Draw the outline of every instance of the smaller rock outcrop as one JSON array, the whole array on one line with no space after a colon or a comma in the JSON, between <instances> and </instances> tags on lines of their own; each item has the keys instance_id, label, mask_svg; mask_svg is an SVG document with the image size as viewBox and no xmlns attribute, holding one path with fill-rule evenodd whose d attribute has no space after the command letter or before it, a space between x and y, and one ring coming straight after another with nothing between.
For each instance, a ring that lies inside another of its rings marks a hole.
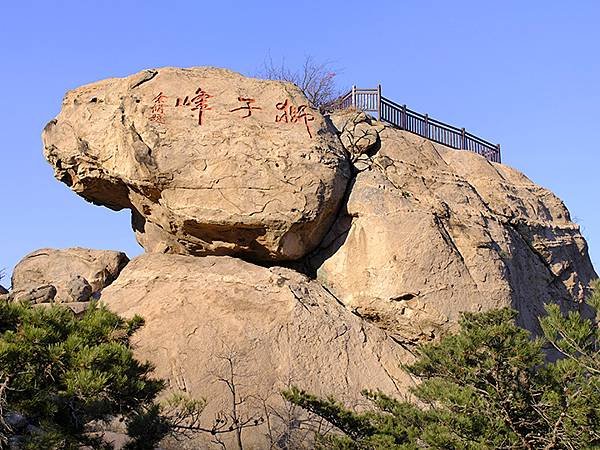
<instances>
[{"instance_id":1,"label":"smaller rock outcrop","mask_svg":"<svg viewBox=\"0 0 600 450\"><path fill-rule=\"evenodd\" d=\"M9 299L9 291L1 285L0 286L0 301L5 301Z\"/></svg>"},{"instance_id":2,"label":"smaller rock outcrop","mask_svg":"<svg viewBox=\"0 0 600 450\"><path fill-rule=\"evenodd\" d=\"M68 295L71 301L76 302L84 302L90 299L93 293L93 289L89 283L86 279L79 275L75 275L68 283L66 287Z\"/></svg>"},{"instance_id":3,"label":"smaller rock outcrop","mask_svg":"<svg viewBox=\"0 0 600 450\"><path fill-rule=\"evenodd\" d=\"M78 248L61 249L41 249L33 252L24 257L15 267L12 276L12 289L9 295L11 300L18 301L26 301L34 304L54 302L62 303L87 302L94 295L98 295L102 289L112 283L129 260L124 253L115 251L97 250Z\"/></svg>"},{"instance_id":4,"label":"smaller rock outcrop","mask_svg":"<svg viewBox=\"0 0 600 450\"><path fill-rule=\"evenodd\" d=\"M28 289L13 290L9 297L11 301L21 302L25 302L33 304L51 303L55 299L57 292L56 286L49 284L44 284Z\"/></svg>"},{"instance_id":5,"label":"smaller rock outcrop","mask_svg":"<svg viewBox=\"0 0 600 450\"><path fill-rule=\"evenodd\" d=\"M383 123L375 120L364 112L349 109L340 111L330 116L330 118L334 126L338 131L340 140L345 148L349 153L351 162L356 170L361 171L369 168L372 162L371 157L378 150L380 143L379 133L384 130L385 126Z\"/></svg>"}]
</instances>

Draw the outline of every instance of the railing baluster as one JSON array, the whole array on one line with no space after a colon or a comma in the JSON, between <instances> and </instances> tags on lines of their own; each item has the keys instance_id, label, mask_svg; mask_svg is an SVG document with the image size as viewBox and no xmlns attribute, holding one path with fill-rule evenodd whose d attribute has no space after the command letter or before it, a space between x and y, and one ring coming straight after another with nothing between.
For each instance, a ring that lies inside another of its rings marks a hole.
<instances>
[{"instance_id":1,"label":"railing baluster","mask_svg":"<svg viewBox=\"0 0 600 450\"><path fill-rule=\"evenodd\" d=\"M381 88L381 84L378 84L377 91L377 99L376 97L378 116L378 120L381 120L381 94L382 90Z\"/></svg>"}]
</instances>

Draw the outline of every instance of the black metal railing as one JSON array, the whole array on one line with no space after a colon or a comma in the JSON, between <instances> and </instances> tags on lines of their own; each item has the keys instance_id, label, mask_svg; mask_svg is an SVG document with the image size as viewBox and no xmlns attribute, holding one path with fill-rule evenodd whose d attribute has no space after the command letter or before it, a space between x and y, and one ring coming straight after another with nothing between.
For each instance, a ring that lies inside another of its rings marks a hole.
<instances>
[{"instance_id":1,"label":"black metal railing","mask_svg":"<svg viewBox=\"0 0 600 450\"><path fill-rule=\"evenodd\" d=\"M463 128L458 128L409 109L406 105L400 105L386 98L381 95L381 84L377 88L369 89L359 89L354 86L351 91L341 97L332 105L332 109L341 109L352 107L368 112L375 113L378 119L404 130L418 135L452 148L468 150L479 154L494 162L501 163L501 152L499 144L494 144L470 133Z\"/></svg>"}]
</instances>

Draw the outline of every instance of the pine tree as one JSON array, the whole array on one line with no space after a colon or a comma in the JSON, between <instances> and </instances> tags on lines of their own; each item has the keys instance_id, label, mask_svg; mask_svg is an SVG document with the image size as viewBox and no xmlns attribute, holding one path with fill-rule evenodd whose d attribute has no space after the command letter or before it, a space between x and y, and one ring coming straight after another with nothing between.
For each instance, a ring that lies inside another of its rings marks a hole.
<instances>
[{"instance_id":1,"label":"pine tree","mask_svg":"<svg viewBox=\"0 0 600 450\"><path fill-rule=\"evenodd\" d=\"M318 437L320 448L339 449L589 449L600 447L600 370L598 317L590 320L577 312L562 314L557 305L548 305L546 317L541 319L544 337L536 339L515 324L516 310L505 309L475 314L467 313L462 316L459 333L419 348L417 362L404 368L422 381L412 392L422 406L396 399L379 392L364 392L376 408L372 411L357 413L345 408L332 398L322 399L295 388L283 393L285 398L326 419L342 432ZM545 362L544 347L553 346L562 356L555 362ZM598 311L600 306L600 285L596 284L589 304Z\"/></svg>"},{"instance_id":2,"label":"pine tree","mask_svg":"<svg viewBox=\"0 0 600 450\"><path fill-rule=\"evenodd\" d=\"M133 356L129 341L130 337L144 322L137 316L130 320L124 320L103 307L92 305L81 318L76 318L68 309L58 306L43 308L0 301L0 419L0 448L5 448L9 438L17 432L4 419L8 413L17 413L25 417L39 432L21 432L24 448L71 449L85 444L104 449L103 444L86 433L86 426L92 422L106 420L118 415L126 418L150 406L163 387L163 382L150 377L151 366L136 360Z\"/></svg>"}]
</instances>

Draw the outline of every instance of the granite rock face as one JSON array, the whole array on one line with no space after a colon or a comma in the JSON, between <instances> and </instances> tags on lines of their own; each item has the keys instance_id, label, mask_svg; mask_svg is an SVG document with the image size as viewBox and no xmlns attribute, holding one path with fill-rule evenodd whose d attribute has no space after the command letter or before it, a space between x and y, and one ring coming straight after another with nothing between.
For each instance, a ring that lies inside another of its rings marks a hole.
<instances>
[{"instance_id":1,"label":"granite rock face","mask_svg":"<svg viewBox=\"0 0 600 450\"><path fill-rule=\"evenodd\" d=\"M258 262L294 261L294 268L303 265L347 307L409 344L432 339L454 328L461 312L509 306L519 309L521 323L534 331L545 302L557 302L566 307L577 307L586 295L590 280L596 277L588 255L586 243L561 200L514 170L467 151L456 151L376 121L363 112L348 109L325 117L310 107L302 92L293 84L248 78L225 69L205 68L184 69L168 68L140 72L127 78L110 79L84 86L66 94L61 112L44 130L45 156L55 169L55 176L87 200L115 209L130 208L137 239L148 252L197 256L228 255ZM72 280L73 292L70 297L86 297L85 285Z\"/></svg>"},{"instance_id":2,"label":"granite rock face","mask_svg":"<svg viewBox=\"0 0 600 450\"><path fill-rule=\"evenodd\" d=\"M575 307L584 299L590 281L597 276L590 262L586 243L562 202L549 191L536 185L521 173L504 165L493 163L471 152L453 150L408 133L387 127L379 135L381 146L369 162L369 167L355 175L345 209L318 250L310 260L319 280L341 301L360 315L392 333L397 339L412 343L435 338L455 327L461 311L476 311L511 306L519 310L521 323L534 331L545 302L558 302L567 307Z\"/></svg>"},{"instance_id":3,"label":"granite rock face","mask_svg":"<svg viewBox=\"0 0 600 450\"><path fill-rule=\"evenodd\" d=\"M39 304L47 304L53 302L57 293L56 287L50 284L45 284L20 290L15 290L8 295L8 300L16 302L26 302L34 305Z\"/></svg>"},{"instance_id":4,"label":"granite rock face","mask_svg":"<svg viewBox=\"0 0 600 450\"><path fill-rule=\"evenodd\" d=\"M286 409L279 392L293 385L324 395L332 394L349 404L361 405L365 401L359 392L363 389L379 389L392 394L404 393L413 382L399 367L400 362L411 362L412 355L397 344L380 329L367 323L342 306L318 283L292 270L283 268L265 268L226 256L195 257L180 255L145 254L132 260L114 283L103 291L102 300L110 309L126 317L141 313L146 323L134 336L134 347L138 357L154 363L156 375L167 380L171 390L185 392L193 396L207 398L208 404L203 416L203 424L211 424L215 414L228 410L232 395L223 379L230 379L233 372L239 396L248 398L240 408L240 413L248 417L265 414L265 407L273 412ZM248 448L268 448L266 426L244 432ZM279 433L290 432L273 414L270 425Z\"/></svg>"},{"instance_id":5,"label":"granite rock face","mask_svg":"<svg viewBox=\"0 0 600 450\"><path fill-rule=\"evenodd\" d=\"M46 126L43 135L45 156L54 168L55 176L87 200L117 210L128 208L132 210L132 226L141 245L150 252L202 255L235 255L257 260L291 260L300 258L318 245L334 218L349 179L349 167L343 148L332 127L317 110L311 108L301 91L294 84L248 78L225 69L201 67L189 69L166 68L144 71L126 78L108 79L67 92L60 114Z\"/></svg>"},{"instance_id":6,"label":"granite rock face","mask_svg":"<svg viewBox=\"0 0 600 450\"><path fill-rule=\"evenodd\" d=\"M376 150L376 146L380 141L379 134L386 126L382 123L374 120L364 112L357 112L353 110L344 110L330 116L333 124L339 133L340 140L353 159L358 157L363 154Z\"/></svg>"},{"instance_id":7,"label":"granite rock face","mask_svg":"<svg viewBox=\"0 0 600 450\"><path fill-rule=\"evenodd\" d=\"M461 312L487 310L509 306L518 310L521 324L535 333L546 302L558 302L565 310L581 307L592 279L597 277L590 261L585 240L560 199L519 172L470 152L454 150L386 125L354 109L323 116L307 105L307 100L294 84L248 78L226 70L210 68L179 69L165 68L83 86L66 94L61 113L44 129L45 156L54 168L55 176L87 200L116 210L130 208L135 236L148 253L128 263L124 254L77 249L39 251L27 256L14 270L12 296L20 295L32 302L69 301L76 314L84 311L89 297L102 290L101 300L119 315L141 314L147 322L135 335L137 356L155 363L157 376L168 380L170 389L209 399L203 420L209 424L232 403L227 381L235 377L245 398L244 415L251 417L275 412L269 434L262 425L247 432L248 448L268 448L275 438L290 434L299 417L290 417L278 392L290 384L361 407L361 389L379 389L391 395L406 394L413 382L398 364L412 361L412 346L435 339L456 329ZM189 448L210 448L203 442Z\"/></svg>"},{"instance_id":8,"label":"granite rock face","mask_svg":"<svg viewBox=\"0 0 600 450\"><path fill-rule=\"evenodd\" d=\"M93 294L98 294L115 279L129 260L124 253L115 251L85 249L81 248L55 249L46 248L35 251L27 255L15 266L12 277L12 289L10 295L11 299L17 301L27 301L31 303L45 303L53 301L63 303L88 301Z\"/></svg>"}]
</instances>

